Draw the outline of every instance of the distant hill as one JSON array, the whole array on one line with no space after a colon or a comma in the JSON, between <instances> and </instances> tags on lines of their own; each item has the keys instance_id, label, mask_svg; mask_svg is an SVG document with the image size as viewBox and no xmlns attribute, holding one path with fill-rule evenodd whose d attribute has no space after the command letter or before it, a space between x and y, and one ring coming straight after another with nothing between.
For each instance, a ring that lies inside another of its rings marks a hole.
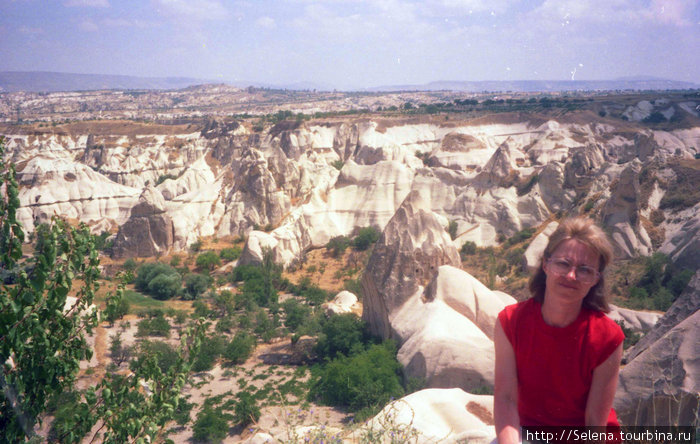
<instances>
[{"instance_id":1,"label":"distant hill","mask_svg":"<svg viewBox=\"0 0 700 444\"><path fill-rule=\"evenodd\" d=\"M19 91L40 92L143 89L160 90L180 89L195 85L222 83L221 79L216 80L181 77L144 77L120 75L85 74L30 71L25 72L13 71L0 72L0 92L15 92ZM369 92L388 91L437 91L444 90L473 92L492 91L533 92L540 91L546 92L580 90L646 90L691 89L700 88L699 84L642 76L621 78L612 80L579 81L553 80L549 81L529 80L499 81L437 81L425 84L387 85L362 89ZM226 83L238 87L252 86L275 89L331 91L335 88L328 84L309 82L299 82L287 84L274 84L252 81L226 81Z\"/></svg>"},{"instance_id":2,"label":"distant hill","mask_svg":"<svg viewBox=\"0 0 700 444\"><path fill-rule=\"evenodd\" d=\"M15 92L19 91L38 92L77 91L111 89L178 89L200 84L213 83L212 81L192 78L178 77L166 77L162 78L152 77L143 77L114 75L62 73L56 72L23 72L14 71L10 72L0 72L0 92Z\"/></svg>"},{"instance_id":3,"label":"distant hill","mask_svg":"<svg viewBox=\"0 0 700 444\"><path fill-rule=\"evenodd\" d=\"M646 77L632 77L610 80L578 80L574 81L558 80L525 80L503 81L438 81L420 85L388 85L368 88L367 91L432 91L445 90L475 92L492 91L532 92L543 91L547 92L584 90L588 91L605 90L655 90L678 89L690 89L699 88L700 85L688 82Z\"/></svg>"}]
</instances>

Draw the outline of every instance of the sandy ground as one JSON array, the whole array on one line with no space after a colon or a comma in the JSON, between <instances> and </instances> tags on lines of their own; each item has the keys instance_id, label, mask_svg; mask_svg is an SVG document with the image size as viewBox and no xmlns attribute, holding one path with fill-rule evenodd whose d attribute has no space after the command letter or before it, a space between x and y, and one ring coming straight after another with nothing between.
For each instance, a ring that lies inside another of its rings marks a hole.
<instances>
[{"instance_id":1,"label":"sandy ground","mask_svg":"<svg viewBox=\"0 0 700 444\"><path fill-rule=\"evenodd\" d=\"M211 371L195 374L183 392L189 402L195 405L191 412L191 423L181 428L174 422L169 426L173 431L169 436L176 444L191 443L192 425L201 406L206 398L229 393L224 400L235 399L243 381L245 387L254 386L259 389L269 382L273 386L291 379L298 367L289 363L297 360L299 349L312 346L313 339L303 337L293 350L289 338L282 338L267 344L260 344L251 357L244 364L233 367L223 367L218 363ZM297 427L314 425L341 428L349 421L350 416L339 409L307 403L289 394L286 400L278 393L258 402L262 414L258 423L243 429L232 427L224 443L240 442L260 430L274 436L291 437ZM109 355L110 338L120 332L123 345L134 345L137 340L136 334L139 317L129 315L111 327L104 324L96 329L95 334L87 339L95 351L91 360L82 363L78 384L78 388L85 388L99 382L112 360ZM164 341L174 346L179 344L181 327L173 325L170 338L151 337L147 339ZM41 434L45 437L49 429L51 418L49 417L42 428ZM268 405L270 398L281 399L274 405ZM123 363L118 370L125 371L128 367L128 363ZM308 380L307 370L298 381Z\"/></svg>"}]
</instances>

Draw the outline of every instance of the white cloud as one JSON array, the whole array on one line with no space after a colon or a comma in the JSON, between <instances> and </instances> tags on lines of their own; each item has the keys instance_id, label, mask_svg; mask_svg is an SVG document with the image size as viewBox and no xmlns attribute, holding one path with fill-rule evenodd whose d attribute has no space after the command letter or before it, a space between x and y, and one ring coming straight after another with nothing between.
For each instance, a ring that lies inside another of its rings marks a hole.
<instances>
[{"instance_id":1,"label":"white cloud","mask_svg":"<svg viewBox=\"0 0 700 444\"><path fill-rule=\"evenodd\" d=\"M691 15L693 8L699 4L698 0L652 0L650 6L642 15L648 20L662 24L680 26L687 26L692 25Z\"/></svg>"},{"instance_id":2,"label":"white cloud","mask_svg":"<svg viewBox=\"0 0 700 444\"><path fill-rule=\"evenodd\" d=\"M44 30L41 28L37 27L21 26L18 30L21 34L28 35L36 35L43 34Z\"/></svg>"},{"instance_id":3,"label":"white cloud","mask_svg":"<svg viewBox=\"0 0 700 444\"><path fill-rule=\"evenodd\" d=\"M274 19L270 17L266 16L265 16L258 18L255 23L259 26L263 28L270 29L272 29L276 27L276 23Z\"/></svg>"},{"instance_id":4,"label":"white cloud","mask_svg":"<svg viewBox=\"0 0 700 444\"><path fill-rule=\"evenodd\" d=\"M649 3L643 0L546 0L529 14L530 18L541 19L545 24L568 25L578 21L590 23L616 23L626 25L634 25L659 24L681 26L686 26L692 24L691 18L693 9L697 6L700 0L653 0Z\"/></svg>"},{"instance_id":5,"label":"white cloud","mask_svg":"<svg viewBox=\"0 0 700 444\"><path fill-rule=\"evenodd\" d=\"M109 7L109 0L68 0L63 3L65 7Z\"/></svg>"},{"instance_id":6,"label":"white cloud","mask_svg":"<svg viewBox=\"0 0 700 444\"><path fill-rule=\"evenodd\" d=\"M83 21L79 24L79 28L84 31L89 32L95 32L99 30L99 27L92 21L88 19Z\"/></svg>"},{"instance_id":7,"label":"white cloud","mask_svg":"<svg viewBox=\"0 0 700 444\"><path fill-rule=\"evenodd\" d=\"M518 0L493 0L489 1L479 0L432 0L428 3L430 7L439 6L451 9L460 10L467 13L476 12L486 12L484 11L503 13L512 7Z\"/></svg>"},{"instance_id":8,"label":"white cloud","mask_svg":"<svg viewBox=\"0 0 700 444\"><path fill-rule=\"evenodd\" d=\"M204 21L209 20L218 20L225 19L229 15L228 11L223 5L220 0L152 0L158 11L164 15L170 16L178 20Z\"/></svg>"},{"instance_id":9,"label":"white cloud","mask_svg":"<svg viewBox=\"0 0 700 444\"><path fill-rule=\"evenodd\" d=\"M154 26L158 25L151 23L137 19L130 19L118 18L116 19L108 18L101 21L101 24L107 27L122 28L136 28L145 29Z\"/></svg>"}]
</instances>

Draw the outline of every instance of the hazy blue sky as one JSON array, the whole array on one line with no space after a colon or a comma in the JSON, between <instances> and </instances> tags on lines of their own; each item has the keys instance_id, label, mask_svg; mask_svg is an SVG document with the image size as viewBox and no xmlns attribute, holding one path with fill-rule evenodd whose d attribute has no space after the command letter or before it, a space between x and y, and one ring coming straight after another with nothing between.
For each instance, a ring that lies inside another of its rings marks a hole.
<instances>
[{"instance_id":1,"label":"hazy blue sky","mask_svg":"<svg viewBox=\"0 0 700 444\"><path fill-rule=\"evenodd\" d=\"M700 0L423 0L254 0L0 0L0 71L31 70L147 76L184 76L208 79L261 81L279 84L308 81L346 89L391 84L425 83L436 80L479 80L566 79L589 80L646 75L700 83Z\"/></svg>"}]
</instances>

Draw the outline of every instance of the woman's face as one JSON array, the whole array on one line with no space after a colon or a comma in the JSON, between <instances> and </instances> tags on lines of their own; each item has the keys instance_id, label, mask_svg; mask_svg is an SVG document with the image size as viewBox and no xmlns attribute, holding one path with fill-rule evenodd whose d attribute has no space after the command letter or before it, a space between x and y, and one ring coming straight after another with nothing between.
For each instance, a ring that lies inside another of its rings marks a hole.
<instances>
[{"instance_id":1,"label":"woman's face","mask_svg":"<svg viewBox=\"0 0 700 444\"><path fill-rule=\"evenodd\" d=\"M575 239L568 239L560 244L554 251L549 261L544 262L543 267L546 277L545 301L551 297L555 298L565 303L581 303L592 287L598 282L599 277L591 282L584 282L581 278L582 273L576 271L577 267L589 267L596 271L599 270L599 255L592 249L585 244ZM571 266L564 274L554 270L555 266L552 264L552 260L560 260L565 259Z\"/></svg>"}]
</instances>

